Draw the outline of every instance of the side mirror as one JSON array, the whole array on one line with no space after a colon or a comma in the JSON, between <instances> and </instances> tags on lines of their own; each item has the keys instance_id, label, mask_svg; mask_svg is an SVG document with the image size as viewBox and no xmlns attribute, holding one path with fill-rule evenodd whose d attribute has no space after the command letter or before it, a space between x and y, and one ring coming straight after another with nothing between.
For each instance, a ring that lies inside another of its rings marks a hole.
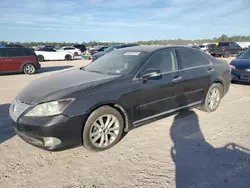
<instances>
[{"instance_id":1,"label":"side mirror","mask_svg":"<svg viewBox=\"0 0 250 188\"><path fill-rule=\"evenodd\" d=\"M151 80L155 80L160 79L162 78L162 74L161 74L160 70L154 69L147 69L142 75L141 77L143 81Z\"/></svg>"}]
</instances>

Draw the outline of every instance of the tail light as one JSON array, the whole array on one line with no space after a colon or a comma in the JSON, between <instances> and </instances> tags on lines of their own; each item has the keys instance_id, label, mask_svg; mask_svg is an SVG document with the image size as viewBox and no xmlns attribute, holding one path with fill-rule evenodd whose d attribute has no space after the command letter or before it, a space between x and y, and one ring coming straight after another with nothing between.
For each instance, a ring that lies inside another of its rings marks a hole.
<instances>
[{"instance_id":1,"label":"tail light","mask_svg":"<svg viewBox=\"0 0 250 188\"><path fill-rule=\"evenodd\" d=\"M236 68L235 67L234 65L233 65L229 65L230 72L231 71Z\"/></svg>"},{"instance_id":2,"label":"tail light","mask_svg":"<svg viewBox=\"0 0 250 188\"><path fill-rule=\"evenodd\" d=\"M225 49L226 48L222 47L222 51L225 51Z\"/></svg>"}]
</instances>

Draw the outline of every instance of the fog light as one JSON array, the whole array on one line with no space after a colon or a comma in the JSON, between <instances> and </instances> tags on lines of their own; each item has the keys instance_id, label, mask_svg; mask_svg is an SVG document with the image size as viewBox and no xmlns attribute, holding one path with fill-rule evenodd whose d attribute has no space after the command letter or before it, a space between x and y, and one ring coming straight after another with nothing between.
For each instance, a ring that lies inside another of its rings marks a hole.
<instances>
[{"instance_id":1,"label":"fog light","mask_svg":"<svg viewBox=\"0 0 250 188\"><path fill-rule=\"evenodd\" d=\"M57 138L53 137L45 137L43 138L44 142L44 146L50 147L51 146L55 146L61 144L61 140Z\"/></svg>"}]
</instances>

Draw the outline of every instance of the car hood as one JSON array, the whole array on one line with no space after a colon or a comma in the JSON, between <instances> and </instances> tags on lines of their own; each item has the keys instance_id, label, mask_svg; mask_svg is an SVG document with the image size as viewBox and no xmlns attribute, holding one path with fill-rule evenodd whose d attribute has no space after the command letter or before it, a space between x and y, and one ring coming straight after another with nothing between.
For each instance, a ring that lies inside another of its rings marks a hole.
<instances>
[{"instance_id":1,"label":"car hood","mask_svg":"<svg viewBox=\"0 0 250 188\"><path fill-rule=\"evenodd\" d=\"M106 54L106 52L97 52L99 53L95 53L93 56L98 58Z\"/></svg>"},{"instance_id":2,"label":"car hood","mask_svg":"<svg viewBox=\"0 0 250 188\"><path fill-rule=\"evenodd\" d=\"M236 67L244 69L249 68L250 68L250 59L235 59L233 60L232 60L230 64L235 66Z\"/></svg>"},{"instance_id":3,"label":"car hood","mask_svg":"<svg viewBox=\"0 0 250 188\"><path fill-rule=\"evenodd\" d=\"M98 85L106 83L116 79L120 77L119 75L109 75L97 73L89 72L83 70L77 69L67 71L50 76L36 80L32 82L25 88L20 92L16 98L24 103L34 105L43 102L57 100L63 97L78 91L86 89L90 89Z\"/></svg>"}]
</instances>

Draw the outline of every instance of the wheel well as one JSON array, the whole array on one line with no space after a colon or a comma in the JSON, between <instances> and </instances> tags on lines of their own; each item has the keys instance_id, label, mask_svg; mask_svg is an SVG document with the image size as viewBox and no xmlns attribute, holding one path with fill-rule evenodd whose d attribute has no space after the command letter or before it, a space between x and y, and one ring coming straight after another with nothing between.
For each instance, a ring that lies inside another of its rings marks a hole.
<instances>
[{"instance_id":1,"label":"wheel well","mask_svg":"<svg viewBox=\"0 0 250 188\"><path fill-rule=\"evenodd\" d=\"M28 64L31 64L35 66L34 63L30 62L24 62L21 66L21 71L24 71L24 66Z\"/></svg>"},{"instance_id":2,"label":"wheel well","mask_svg":"<svg viewBox=\"0 0 250 188\"><path fill-rule=\"evenodd\" d=\"M129 131L129 123L127 114L125 110L121 105L114 103L106 103L108 104L103 104L94 108L90 111L89 115L97 109L104 106L109 106L117 110L121 114L125 124L124 131L127 132Z\"/></svg>"},{"instance_id":3,"label":"wheel well","mask_svg":"<svg viewBox=\"0 0 250 188\"><path fill-rule=\"evenodd\" d=\"M214 83L221 84L223 91L224 94L224 86L222 82L222 81L217 80L212 83Z\"/></svg>"}]
</instances>

